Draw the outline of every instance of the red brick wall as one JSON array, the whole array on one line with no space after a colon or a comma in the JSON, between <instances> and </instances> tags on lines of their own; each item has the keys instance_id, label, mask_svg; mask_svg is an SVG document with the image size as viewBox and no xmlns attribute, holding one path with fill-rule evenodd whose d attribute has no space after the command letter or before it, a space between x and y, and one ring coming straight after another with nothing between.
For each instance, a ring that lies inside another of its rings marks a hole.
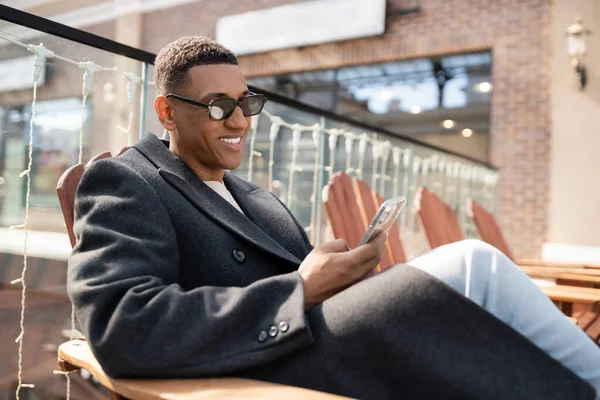
<instances>
[{"instance_id":1,"label":"red brick wall","mask_svg":"<svg viewBox=\"0 0 600 400\"><path fill-rule=\"evenodd\" d=\"M551 35L553 2L546 0L421 0L421 12L416 14L388 15L386 33L380 37L361 39L240 57L240 61L247 75L251 76L336 67L342 65L359 64L485 49L491 49L493 53L493 79L494 89L492 100L490 161L501 169L498 194L500 220L506 236L515 254L522 257L538 257L547 235L550 135L551 124L550 109L550 70L553 45ZM217 18L222 16L296 2L292 0L221 0L200 2L170 9L167 15L163 10L147 14L144 21L144 48L156 52L165 44L183 35L205 35L214 37ZM411 3L404 0L389 0L388 11Z\"/></svg>"}]
</instances>

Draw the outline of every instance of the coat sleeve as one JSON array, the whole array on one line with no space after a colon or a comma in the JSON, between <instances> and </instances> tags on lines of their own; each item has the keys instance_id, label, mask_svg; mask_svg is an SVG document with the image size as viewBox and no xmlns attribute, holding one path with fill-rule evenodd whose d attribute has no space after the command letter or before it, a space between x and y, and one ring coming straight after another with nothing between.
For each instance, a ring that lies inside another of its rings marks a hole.
<instances>
[{"instance_id":1,"label":"coat sleeve","mask_svg":"<svg viewBox=\"0 0 600 400\"><path fill-rule=\"evenodd\" d=\"M69 260L67 289L82 330L104 371L111 377L190 377L226 374L267 363L311 344L313 340L304 311L303 281L297 271L260 280L246 287L201 287L185 292L178 283L180 270L176 233L164 206L154 190L142 176L115 158L96 162L85 171L77 192L74 229L77 243ZM279 330L273 338L267 334L273 325Z\"/></svg>"}]
</instances>

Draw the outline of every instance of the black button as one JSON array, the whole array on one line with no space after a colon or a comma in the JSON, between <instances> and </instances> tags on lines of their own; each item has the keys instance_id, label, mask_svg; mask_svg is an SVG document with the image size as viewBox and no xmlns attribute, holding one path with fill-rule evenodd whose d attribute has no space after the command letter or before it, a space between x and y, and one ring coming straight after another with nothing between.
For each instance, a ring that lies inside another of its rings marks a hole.
<instances>
[{"instance_id":1,"label":"black button","mask_svg":"<svg viewBox=\"0 0 600 400\"><path fill-rule=\"evenodd\" d=\"M233 251L233 255L236 260L241 263L245 261L245 255L241 250L235 249Z\"/></svg>"},{"instance_id":2,"label":"black button","mask_svg":"<svg viewBox=\"0 0 600 400\"><path fill-rule=\"evenodd\" d=\"M273 338L277 336L278 332L278 328L275 326L271 326L269 330L269 336Z\"/></svg>"},{"instance_id":3,"label":"black button","mask_svg":"<svg viewBox=\"0 0 600 400\"><path fill-rule=\"evenodd\" d=\"M288 331L289 327L289 324L285 321L281 321L279 324L279 330L280 328L281 332L285 332Z\"/></svg>"},{"instance_id":4,"label":"black button","mask_svg":"<svg viewBox=\"0 0 600 400\"><path fill-rule=\"evenodd\" d=\"M267 340L268 336L267 332L263 330L263 331L260 332L258 336L258 340L259 342L263 342Z\"/></svg>"}]
</instances>

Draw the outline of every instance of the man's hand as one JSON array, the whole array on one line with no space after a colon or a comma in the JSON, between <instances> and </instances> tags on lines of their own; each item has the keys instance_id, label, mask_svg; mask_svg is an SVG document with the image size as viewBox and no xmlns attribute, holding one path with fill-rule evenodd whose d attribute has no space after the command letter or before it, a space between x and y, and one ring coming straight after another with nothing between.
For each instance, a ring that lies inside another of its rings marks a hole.
<instances>
[{"instance_id":1,"label":"man's hand","mask_svg":"<svg viewBox=\"0 0 600 400\"><path fill-rule=\"evenodd\" d=\"M364 278L372 272L378 264L384 250L388 233L380 234L368 243L352 250L349 249L345 241L341 239L319 245L305 258L298 270L304 281L305 308L309 308L322 302Z\"/></svg>"}]
</instances>

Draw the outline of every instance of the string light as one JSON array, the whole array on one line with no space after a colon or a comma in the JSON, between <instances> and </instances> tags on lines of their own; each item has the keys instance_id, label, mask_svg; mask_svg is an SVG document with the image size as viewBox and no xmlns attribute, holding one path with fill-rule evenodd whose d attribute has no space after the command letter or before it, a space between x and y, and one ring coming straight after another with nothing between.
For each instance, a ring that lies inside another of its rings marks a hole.
<instances>
[{"instance_id":1,"label":"string light","mask_svg":"<svg viewBox=\"0 0 600 400\"><path fill-rule=\"evenodd\" d=\"M288 197L287 195L288 203L288 208L292 209L291 208L293 203L293 187L295 172L300 172L303 170L297 166L297 156L298 150L300 146L301 134L302 133L300 125L296 125L293 130L292 137L292 156L290 166L288 184Z\"/></svg>"},{"instance_id":2,"label":"string light","mask_svg":"<svg viewBox=\"0 0 600 400\"><path fill-rule=\"evenodd\" d=\"M316 244L317 234L317 195L319 183L318 179L319 173L321 170L320 162L321 144L321 137L323 126L320 124L315 124L312 134L312 139L315 150L315 154L314 158L315 160L313 168L313 186L310 200L311 204L311 220L309 228L307 229L311 235L311 242Z\"/></svg>"},{"instance_id":3,"label":"string light","mask_svg":"<svg viewBox=\"0 0 600 400\"><path fill-rule=\"evenodd\" d=\"M253 170L254 162L254 157L262 158L262 153L255 151L255 144L259 121L260 115L259 115L252 118L251 126L250 149L249 153L248 172L248 181L252 181Z\"/></svg>"},{"instance_id":4,"label":"string light","mask_svg":"<svg viewBox=\"0 0 600 400\"><path fill-rule=\"evenodd\" d=\"M385 183L389 180L393 179L387 175L387 168L390 154L392 149L392 144L388 141L384 141L381 145L381 158L382 160L380 177L380 192L381 196L385 197Z\"/></svg>"}]
</instances>

